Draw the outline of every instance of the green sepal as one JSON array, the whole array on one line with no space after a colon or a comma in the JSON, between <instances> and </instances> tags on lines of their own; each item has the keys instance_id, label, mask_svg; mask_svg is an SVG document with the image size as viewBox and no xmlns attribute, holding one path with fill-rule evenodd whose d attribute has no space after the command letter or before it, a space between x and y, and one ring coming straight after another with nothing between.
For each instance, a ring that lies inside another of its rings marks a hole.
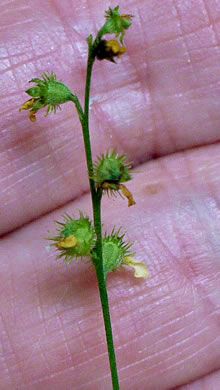
<instances>
[{"instance_id":1,"label":"green sepal","mask_svg":"<svg viewBox=\"0 0 220 390\"><path fill-rule=\"evenodd\" d=\"M48 239L55 242L51 245L57 247L58 243L63 240L73 235L77 240L77 245L70 248L66 248L58 249L60 254L56 258L64 258L64 261L68 263L72 261L74 257L79 258L90 256L93 249L96 243L96 236L94 228L89 218L85 216L80 212L80 219L75 219L70 216L66 214L64 217L64 222L60 222L56 221L57 227L57 234L53 237Z\"/></svg>"},{"instance_id":2,"label":"green sepal","mask_svg":"<svg viewBox=\"0 0 220 390\"><path fill-rule=\"evenodd\" d=\"M91 47L93 44L93 37L91 33L87 38L87 42L89 47Z\"/></svg>"},{"instance_id":3,"label":"green sepal","mask_svg":"<svg viewBox=\"0 0 220 390\"><path fill-rule=\"evenodd\" d=\"M39 87L34 87L32 88L31 88L25 91L26 93L35 98L39 98L41 95L41 88Z\"/></svg>"},{"instance_id":4,"label":"green sepal","mask_svg":"<svg viewBox=\"0 0 220 390\"><path fill-rule=\"evenodd\" d=\"M46 82L38 78L34 78L30 80L29 83L35 83L40 86L44 86L45 83ZM44 74L43 72L42 77Z\"/></svg>"},{"instance_id":5,"label":"green sepal","mask_svg":"<svg viewBox=\"0 0 220 390\"><path fill-rule=\"evenodd\" d=\"M130 247L132 246L132 243L125 243L124 238L125 234L120 235L120 228L116 233L114 228L112 232L110 235L105 234L103 238L102 244L103 252L103 264L105 276L107 276L109 272L115 271L117 269L121 266L125 257L134 255L134 252L130 251Z\"/></svg>"},{"instance_id":6,"label":"green sepal","mask_svg":"<svg viewBox=\"0 0 220 390\"><path fill-rule=\"evenodd\" d=\"M46 100L47 104L56 105L62 104L68 101L72 101L73 95L67 86L60 82L52 81L48 83L48 89L47 93L45 97L45 102Z\"/></svg>"},{"instance_id":7,"label":"green sepal","mask_svg":"<svg viewBox=\"0 0 220 390\"><path fill-rule=\"evenodd\" d=\"M38 101L37 99L35 103L34 104L33 109L32 107L31 112L35 112L35 113L46 106L46 103L43 103L40 98Z\"/></svg>"},{"instance_id":8,"label":"green sepal","mask_svg":"<svg viewBox=\"0 0 220 390\"><path fill-rule=\"evenodd\" d=\"M123 39L126 31L132 24L133 23L129 20L132 18L132 15L120 15L119 10L119 5L112 9L110 6L108 11L105 11L107 21L101 29L99 33L99 37L100 37L106 34L113 34L113 32L116 36L116 38L119 38L121 43L123 43Z\"/></svg>"},{"instance_id":9,"label":"green sepal","mask_svg":"<svg viewBox=\"0 0 220 390\"><path fill-rule=\"evenodd\" d=\"M103 183L107 183L111 184L113 189L117 189L119 184L128 181L132 179L132 177L129 171L131 167L131 163L128 163L125 155L124 154L120 156L116 150L112 152L108 151L105 155L101 154L97 161L94 165L94 179L97 185L98 186L102 186Z\"/></svg>"}]
</instances>

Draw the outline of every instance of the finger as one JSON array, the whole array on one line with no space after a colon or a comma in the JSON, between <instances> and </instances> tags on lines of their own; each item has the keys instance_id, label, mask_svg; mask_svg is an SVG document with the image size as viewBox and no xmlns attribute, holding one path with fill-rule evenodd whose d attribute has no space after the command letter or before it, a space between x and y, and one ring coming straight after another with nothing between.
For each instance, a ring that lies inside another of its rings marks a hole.
<instances>
[{"instance_id":1,"label":"finger","mask_svg":"<svg viewBox=\"0 0 220 390\"><path fill-rule=\"evenodd\" d=\"M208 389L218 390L220 386L220 372L219 370L215 372L202 378L197 380L190 384L186 385L184 385L172 390L210 390Z\"/></svg>"},{"instance_id":2,"label":"finger","mask_svg":"<svg viewBox=\"0 0 220 390\"><path fill-rule=\"evenodd\" d=\"M122 271L109 276L109 290L114 331L120 375L121 389L131 390L144 388L147 382L149 388L163 390L187 383L219 368L219 296L219 180L219 147L211 146L161 159L142 166L142 170L129 187L137 203L134 207L128 209L125 200L119 199L112 201L104 197L103 210L103 221L110 232L114 225L127 230L127 239L135 242L136 258L149 266L151 278L145 281L134 280L130 271ZM66 267L60 262L55 262L55 254L51 249L48 253L44 239L54 228L53 220L60 219L60 210L5 237L1 243L1 270L4 278L1 284L3 349L5 353L5 369L1 387L7 387L10 380L14 388L28 388L41 390L46 387L56 389L67 388L92 390L110 387L109 368L96 281L93 269L88 264L74 263ZM69 205L64 211L77 215L79 208L91 214L89 196L84 196L81 200Z\"/></svg>"},{"instance_id":3,"label":"finger","mask_svg":"<svg viewBox=\"0 0 220 390\"><path fill-rule=\"evenodd\" d=\"M211 0L204 2L188 2L187 7L179 0L174 3L167 0L163 4L153 1L147 2L139 1L129 12L136 15L135 21L127 36L128 55L122 57L119 65L102 62L96 65L92 88L91 125L94 154L102 152L108 148L118 147L121 151L126 152L136 164L158 156L199 145L219 141L219 60L218 25L219 11L217 7L212 7ZM79 196L88 189L80 124L72 107L68 105L55 117L42 118L42 112L36 124L31 124L25 113L18 113L18 106L24 102L28 80L46 70L54 70L83 101L83 86L85 78L87 49L85 39L91 31L95 33L98 25L103 24L104 4L89 3L88 9L82 5L71 8L68 2L62 2L62 7L56 2L46 4L40 1L30 7L19 2L16 12L12 6L4 15L2 38L4 42L3 57L4 68L1 75L3 83L2 96L4 111L1 120L2 135L1 146L1 197L2 233L9 231Z\"/></svg>"}]
</instances>

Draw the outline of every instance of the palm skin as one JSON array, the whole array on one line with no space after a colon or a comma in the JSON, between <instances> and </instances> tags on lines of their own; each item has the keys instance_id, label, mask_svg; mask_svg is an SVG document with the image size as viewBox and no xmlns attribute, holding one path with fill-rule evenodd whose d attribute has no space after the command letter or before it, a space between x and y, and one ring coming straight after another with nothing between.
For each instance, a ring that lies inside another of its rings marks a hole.
<instances>
[{"instance_id":1,"label":"palm skin","mask_svg":"<svg viewBox=\"0 0 220 390\"><path fill-rule=\"evenodd\" d=\"M217 390L220 386L220 272L219 195L220 85L219 48L220 34L220 6L218 0L185 1L181 0L141 1L130 4L121 4L121 11L135 15L134 23L125 36L129 52L115 65L104 61L95 64L92 87L91 120L91 133L94 155L115 147L127 154L137 167L134 180L128 184L137 202L136 206L128 209L126 201L103 199L103 222L109 232L114 225L124 227L128 239L135 242L136 258L147 263L152 277L146 281L135 280L129 270L110 275L108 283L121 390L169 390L179 388L183 390ZM2 3L1 50L1 89L2 115L0 119L1 139L0 189L1 239L1 327L2 363L0 389L33 390L109 390L111 386L102 317L94 269L87 264L64 265L55 261L55 252L47 248L45 238L54 228L54 223L65 211L77 215L79 208L91 215L91 208L80 124L75 109L70 103L54 116L44 117L40 111L35 124L29 121L27 113L18 113L18 108L26 99L27 81L50 69L82 99L86 68L87 47L85 39L91 32L95 33L103 22L103 11L118 4L88 1L76 5L71 0L47 2L40 0L36 2Z\"/></svg>"}]
</instances>

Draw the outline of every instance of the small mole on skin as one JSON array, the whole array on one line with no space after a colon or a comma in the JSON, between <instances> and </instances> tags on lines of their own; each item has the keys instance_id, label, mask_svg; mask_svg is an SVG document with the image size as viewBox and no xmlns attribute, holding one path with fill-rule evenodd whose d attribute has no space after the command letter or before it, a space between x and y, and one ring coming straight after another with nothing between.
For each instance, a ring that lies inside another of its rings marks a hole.
<instances>
[{"instance_id":1,"label":"small mole on skin","mask_svg":"<svg viewBox=\"0 0 220 390\"><path fill-rule=\"evenodd\" d=\"M163 187L162 184L156 183L155 184L151 184L144 187L144 192L148 195L154 195L158 193L162 188Z\"/></svg>"}]
</instances>

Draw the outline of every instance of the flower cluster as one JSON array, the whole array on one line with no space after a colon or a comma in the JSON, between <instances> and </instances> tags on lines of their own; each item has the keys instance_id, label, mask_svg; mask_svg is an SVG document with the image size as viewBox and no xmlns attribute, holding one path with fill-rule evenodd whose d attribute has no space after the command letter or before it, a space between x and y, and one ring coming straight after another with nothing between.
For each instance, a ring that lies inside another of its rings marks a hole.
<instances>
[{"instance_id":1,"label":"flower cluster","mask_svg":"<svg viewBox=\"0 0 220 390\"><path fill-rule=\"evenodd\" d=\"M64 222L56 222L58 226L56 235L48 239L53 241L52 247L54 245L59 252L57 259L64 258L64 262L70 263L75 257L76 259L85 257L92 259L94 254L93 253L96 243L96 236L94 228L88 217L80 213L80 218L78 219L73 218L68 215L64 215ZM144 263L136 261L133 257L134 252L130 250L132 243L126 243L124 240L124 234L120 235L120 228L116 233L114 228L110 235L105 234L103 238L103 263L105 278L111 272L120 268L124 265L133 267L135 271L135 277L140 278L145 278L149 277L148 267Z\"/></svg>"},{"instance_id":2,"label":"flower cluster","mask_svg":"<svg viewBox=\"0 0 220 390\"><path fill-rule=\"evenodd\" d=\"M97 238L98 234L97 221L96 222L96 231L90 219L81 213L77 219L65 214L63 222L56 222L57 226L57 231L55 235L49 239L53 241L52 245L58 250L58 258L63 258L65 262L70 263L74 258L79 259L86 257L93 260L94 266L96 261L100 261L100 258L96 258L100 242ZM19 111L26 110L30 111L30 120L36 122L36 113L41 109L47 107L46 115L52 112L55 113L61 104L71 101L75 103L77 108L81 123L85 132L86 120L87 116L86 107L84 112L76 95L72 94L68 87L56 79L56 75L53 73L43 73L41 78L34 78L29 82L37 84L33 87L28 89L26 92L31 98L20 107ZM90 179L93 180L93 196L104 193L115 196L119 193L122 197L125 196L128 201L128 206L136 205L132 194L124 184L132 179L131 170L131 165L124 154L121 155L115 150L100 155L97 160L93 168ZM109 8L105 13L106 20L102 28L100 29L94 42L91 34L87 40L89 47L89 61L101 60L105 59L113 62L127 51L124 45L124 37L127 30L131 25L132 15L128 14L120 14L119 9L119 5L113 9ZM123 266L132 266L135 270L135 277L140 278L147 278L149 274L147 266L133 258L134 253L130 249L132 244L124 242L124 234L120 234L120 228L117 232L114 228L110 235L105 234L102 240L103 256L103 266L105 277L111 272ZM106 40L102 37L109 34L115 34L115 39Z\"/></svg>"},{"instance_id":3,"label":"flower cluster","mask_svg":"<svg viewBox=\"0 0 220 390\"><path fill-rule=\"evenodd\" d=\"M97 59L101 60L106 59L110 61L115 63L115 57L120 58L120 56L128 50L123 46L123 42L126 31L132 24L131 20L133 16L128 14L124 14L120 15L119 6L118 6L113 9L109 8L105 13L106 22L100 30L97 38L95 50L95 54ZM102 39L103 36L108 34L115 34L116 39L108 40Z\"/></svg>"}]
</instances>

